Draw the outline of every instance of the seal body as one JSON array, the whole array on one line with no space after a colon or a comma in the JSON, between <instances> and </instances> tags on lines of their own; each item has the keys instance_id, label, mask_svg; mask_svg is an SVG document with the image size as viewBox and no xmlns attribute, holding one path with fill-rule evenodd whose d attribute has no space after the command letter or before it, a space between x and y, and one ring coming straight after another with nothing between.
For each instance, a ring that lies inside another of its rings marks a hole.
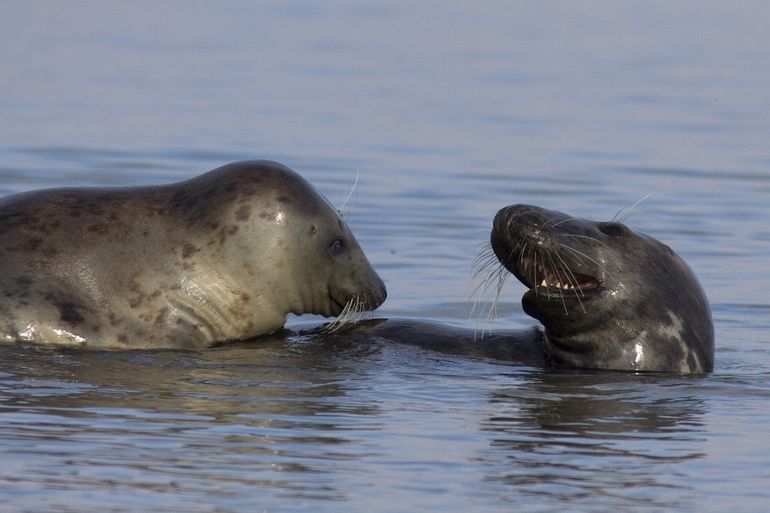
<instances>
[{"instance_id":1,"label":"seal body","mask_svg":"<svg viewBox=\"0 0 770 513\"><path fill-rule=\"evenodd\" d=\"M0 198L0 338L7 340L126 348L157 347L205 347L219 342L247 339L281 329L288 313L337 316L349 302L359 310L374 309L385 300L385 288L340 215L307 181L284 165L267 161L251 161L229 164L184 182L160 186L113 188L63 188L28 192Z\"/></svg>"}]
</instances>

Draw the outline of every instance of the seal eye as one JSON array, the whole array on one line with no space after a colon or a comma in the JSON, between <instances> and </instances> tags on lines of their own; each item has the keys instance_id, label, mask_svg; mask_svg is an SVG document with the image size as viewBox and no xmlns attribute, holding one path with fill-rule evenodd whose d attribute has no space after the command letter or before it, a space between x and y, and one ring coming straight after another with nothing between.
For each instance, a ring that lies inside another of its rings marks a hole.
<instances>
[{"instance_id":1,"label":"seal eye","mask_svg":"<svg viewBox=\"0 0 770 513\"><path fill-rule=\"evenodd\" d=\"M613 237L618 237L624 235L626 232L626 228L620 223L611 222L609 223L605 223L599 226L599 230L606 235Z\"/></svg>"},{"instance_id":2,"label":"seal eye","mask_svg":"<svg viewBox=\"0 0 770 513\"><path fill-rule=\"evenodd\" d=\"M329 249L331 256L338 256L344 253L346 249L345 242L341 239L336 239L330 244Z\"/></svg>"}]
</instances>

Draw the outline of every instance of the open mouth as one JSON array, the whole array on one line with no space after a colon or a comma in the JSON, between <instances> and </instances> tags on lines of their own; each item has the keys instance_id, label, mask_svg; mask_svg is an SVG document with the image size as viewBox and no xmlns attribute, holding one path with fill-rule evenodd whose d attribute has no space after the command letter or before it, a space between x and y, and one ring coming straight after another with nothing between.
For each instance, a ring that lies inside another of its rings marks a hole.
<instances>
[{"instance_id":1,"label":"open mouth","mask_svg":"<svg viewBox=\"0 0 770 513\"><path fill-rule=\"evenodd\" d=\"M553 294L564 297L568 295L573 295L584 297L594 295L601 290L601 282L595 277L576 272L566 266L557 269L529 257L521 260L514 274L524 285L531 289L536 289L538 293L548 295Z\"/></svg>"}]
</instances>

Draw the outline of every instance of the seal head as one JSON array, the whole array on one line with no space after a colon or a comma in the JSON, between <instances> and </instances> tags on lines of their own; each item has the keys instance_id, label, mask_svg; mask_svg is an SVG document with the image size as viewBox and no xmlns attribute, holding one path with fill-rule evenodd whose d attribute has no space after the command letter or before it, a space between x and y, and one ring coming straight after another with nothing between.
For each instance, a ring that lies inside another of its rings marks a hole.
<instances>
[{"instance_id":1,"label":"seal head","mask_svg":"<svg viewBox=\"0 0 770 513\"><path fill-rule=\"evenodd\" d=\"M529 289L521 299L525 312L540 321L545 327L545 355L556 364L587 368L688 373L709 372L714 368L714 335L710 309L705 293L689 266L668 246L619 222L598 222L574 218L563 213L528 205L513 205L501 209L494 218L491 239L492 248L501 264Z\"/></svg>"}]
</instances>

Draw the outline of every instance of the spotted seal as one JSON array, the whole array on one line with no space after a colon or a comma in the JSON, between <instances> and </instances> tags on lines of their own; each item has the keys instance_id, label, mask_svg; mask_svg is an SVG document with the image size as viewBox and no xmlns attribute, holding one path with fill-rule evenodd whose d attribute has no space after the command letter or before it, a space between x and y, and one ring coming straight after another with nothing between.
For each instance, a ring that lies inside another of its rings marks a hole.
<instances>
[{"instance_id":1,"label":"spotted seal","mask_svg":"<svg viewBox=\"0 0 770 513\"><path fill-rule=\"evenodd\" d=\"M386 289L338 212L299 174L280 164L264 160L231 163L186 181L167 185L107 188L59 188L21 193L0 198L0 339L50 344L68 344L115 348L203 347L222 342L247 339L275 331L283 326L288 313L334 316L347 309L369 310L378 307L386 298Z\"/></svg>"},{"instance_id":2,"label":"spotted seal","mask_svg":"<svg viewBox=\"0 0 770 513\"><path fill-rule=\"evenodd\" d=\"M474 355L533 364L628 371L655 371L677 373L702 373L712 371L714 363L714 333L709 304L702 288L689 266L668 246L619 222L599 222L575 218L563 213L528 205L513 205L501 209L494 218L490 240L492 253L483 263L493 268L489 273L494 276L501 265L528 288L522 299L524 311L542 323L542 327L523 331L500 331L485 335L428 321L403 319L380 319L358 328L361 337L423 346L443 352Z\"/></svg>"}]
</instances>

